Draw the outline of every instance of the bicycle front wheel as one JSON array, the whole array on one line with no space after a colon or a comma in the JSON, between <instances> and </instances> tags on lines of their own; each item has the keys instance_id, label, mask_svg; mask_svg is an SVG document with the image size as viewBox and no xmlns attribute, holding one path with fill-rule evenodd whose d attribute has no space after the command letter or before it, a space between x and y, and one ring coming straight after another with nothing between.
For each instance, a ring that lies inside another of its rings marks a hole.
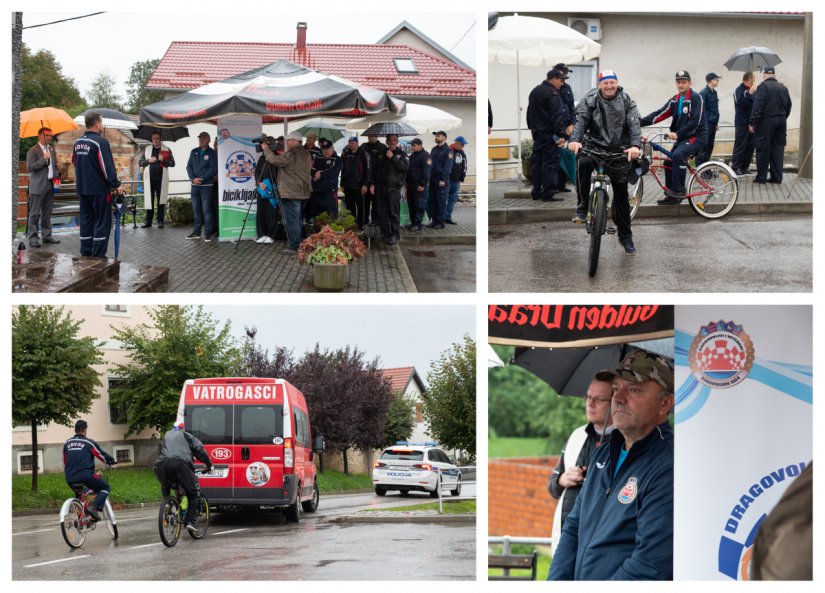
<instances>
[{"instance_id":1,"label":"bicycle front wheel","mask_svg":"<svg viewBox=\"0 0 825 593\"><path fill-rule=\"evenodd\" d=\"M607 205L608 197L607 192L603 189L597 189L591 195L591 208L592 214L590 236L590 244L588 264L588 273L590 277L595 276L598 267L601 239L606 230L607 218Z\"/></svg>"},{"instance_id":2,"label":"bicycle front wheel","mask_svg":"<svg viewBox=\"0 0 825 593\"><path fill-rule=\"evenodd\" d=\"M703 218L712 219L718 219L729 213L735 205L738 195L738 179L729 167L719 162L709 161L700 166L690 178L686 191L690 195L689 202L693 210Z\"/></svg>"},{"instance_id":3,"label":"bicycle front wheel","mask_svg":"<svg viewBox=\"0 0 825 593\"><path fill-rule=\"evenodd\" d=\"M643 177L639 177L635 184L628 184L628 196L630 208L630 217L632 221L635 217L641 204L644 192L644 181Z\"/></svg>"},{"instance_id":4,"label":"bicycle front wheel","mask_svg":"<svg viewBox=\"0 0 825 593\"><path fill-rule=\"evenodd\" d=\"M194 539L202 539L206 534L209 524L209 506L208 499L201 494L199 497L197 524L197 530L193 532L189 531L190 536Z\"/></svg>"},{"instance_id":5,"label":"bicycle front wheel","mask_svg":"<svg viewBox=\"0 0 825 593\"><path fill-rule=\"evenodd\" d=\"M109 531L111 535L113 540L118 540L118 528L115 522L114 513L110 503L108 499L107 499L104 506L103 513L103 518Z\"/></svg>"},{"instance_id":6,"label":"bicycle front wheel","mask_svg":"<svg viewBox=\"0 0 825 593\"><path fill-rule=\"evenodd\" d=\"M181 524L178 500L168 495L161 504L158 521L159 532L162 542L168 547L173 547L177 542L180 534Z\"/></svg>"},{"instance_id":7,"label":"bicycle front wheel","mask_svg":"<svg viewBox=\"0 0 825 593\"><path fill-rule=\"evenodd\" d=\"M72 500L68 507L68 509L61 522L61 531L64 539L71 548L78 548L82 546L85 540L86 534L86 530L82 523L83 515L83 505L77 500Z\"/></svg>"}]
</instances>

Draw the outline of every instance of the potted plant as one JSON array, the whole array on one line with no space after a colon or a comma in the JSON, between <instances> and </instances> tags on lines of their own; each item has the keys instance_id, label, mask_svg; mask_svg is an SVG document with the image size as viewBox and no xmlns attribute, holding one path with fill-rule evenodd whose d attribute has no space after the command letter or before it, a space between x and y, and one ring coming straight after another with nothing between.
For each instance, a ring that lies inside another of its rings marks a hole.
<instances>
[{"instance_id":1,"label":"potted plant","mask_svg":"<svg viewBox=\"0 0 825 593\"><path fill-rule=\"evenodd\" d=\"M339 233L332 229L330 225L326 225L321 230L302 241L299 247L298 253L299 263L313 266L313 278L316 289L320 291L339 291L343 290L347 278L348 265L353 258L363 256L366 252L366 246L351 230Z\"/></svg>"},{"instance_id":2,"label":"potted plant","mask_svg":"<svg viewBox=\"0 0 825 593\"><path fill-rule=\"evenodd\" d=\"M529 181L531 180L531 159L533 147L533 140L529 138L521 140L521 159L522 173L524 178ZM513 158L518 158L518 152L513 148Z\"/></svg>"},{"instance_id":3,"label":"potted plant","mask_svg":"<svg viewBox=\"0 0 825 593\"><path fill-rule=\"evenodd\" d=\"M330 213L325 211L313 218L316 232L321 230L324 226L329 225L335 232L342 232L355 229L356 225L356 219L348 209L341 208L338 213L337 217L333 218Z\"/></svg>"}]
</instances>

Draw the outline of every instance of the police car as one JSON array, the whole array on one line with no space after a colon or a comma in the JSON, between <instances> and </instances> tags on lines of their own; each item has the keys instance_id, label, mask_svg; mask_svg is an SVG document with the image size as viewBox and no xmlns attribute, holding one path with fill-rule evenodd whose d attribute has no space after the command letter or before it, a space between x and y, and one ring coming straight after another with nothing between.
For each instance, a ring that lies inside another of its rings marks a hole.
<instances>
[{"instance_id":1,"label":"police car","mask_svg":"<svg viewBox=\"0 0 825 593\"><path fill-rule=\"evenodd\" d=\"M397 442L396 445L386 448L380 455L373 468L373 480L375 491L378 496L384 496L388 490L398 490L402 496L407 496L410 491L419 491L428 492L432 498L438 498L438 488L439 472L441 477L442 490L449 490L453 496L459 496L461 491L461 472L442 449L436 447L437 443L419 443Z\"/></svg>"}]
</instances>

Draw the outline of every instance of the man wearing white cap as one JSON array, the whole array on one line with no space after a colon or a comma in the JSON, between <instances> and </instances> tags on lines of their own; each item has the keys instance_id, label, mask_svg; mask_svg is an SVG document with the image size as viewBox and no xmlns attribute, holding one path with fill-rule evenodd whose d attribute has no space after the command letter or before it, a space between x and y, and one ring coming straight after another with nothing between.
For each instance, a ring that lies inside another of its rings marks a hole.
<instances>
[{"instance_id":1,"label":"man wearing white cap","mask_svg":"<svg viewBox=\"0 0 825 593\"><path fill-rule=\"evenodd\" d=\"M302 135L298 132L291 132L286 137L286 151L281 155L276 154L267 144L264 148L264 154L267 161L280 169L279 176L279 188L285 213L288 244L287 251L293 254L297 252L301 239L301 221L302 213L310 196L312 157L311 153L302 145Z\"/></svg>"}]
</instances>

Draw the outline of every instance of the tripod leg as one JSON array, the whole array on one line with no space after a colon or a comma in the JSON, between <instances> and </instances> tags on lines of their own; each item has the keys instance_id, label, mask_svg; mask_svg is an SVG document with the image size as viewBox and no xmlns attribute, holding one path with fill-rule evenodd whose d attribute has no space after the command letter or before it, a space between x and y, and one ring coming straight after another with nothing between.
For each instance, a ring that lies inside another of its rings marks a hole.
<instances>
[{"instance_id":1,"label":"tripod leg","mask_svg":"<svg viewBox=\"0 0 825 593\"><path fill-rule=\"evenodd\" d=\"M242 236L244 232L248 217L251 211L251 208L254 202L250 200L249 206L242 225L242 228L236 241L235 253L237 252ZM257 198L254 199L257 200Z\"/></svg>"}]
</instances>

